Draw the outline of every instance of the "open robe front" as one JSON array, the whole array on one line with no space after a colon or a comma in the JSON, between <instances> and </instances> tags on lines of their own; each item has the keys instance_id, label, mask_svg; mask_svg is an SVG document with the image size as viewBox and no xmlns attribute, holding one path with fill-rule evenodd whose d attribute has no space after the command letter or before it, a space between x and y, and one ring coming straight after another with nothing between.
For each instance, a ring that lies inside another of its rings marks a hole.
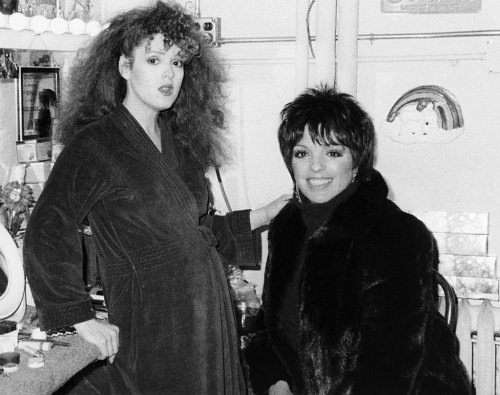
<instances>
[{"instance_id":1,"label":"open robe front","mask_svg":"<svg viewBox=\"0 0 500 395\"><path fill-rule=\"evenodd\" d=\"M249 265L257 263L258 255L254 253L248 211L230 213L224 217L206 217L210 186L202 170L184 157L181 149L164 126L162 133L162 154L158 151L145 132L124 106L120 105L113 114L87 126L70 141L60 154L34 210L26 233L24 254L28 278L33 292L42 330L70 325L94 318L89 295L85 292L82 277L82 250L78 227L87 218L92 230L96 245L99 265L109 311L109 322L120 327L120 349L113 364L109 365L110 379L114 393L209 394L239 394L245 391L240 369L234 316L220 251L234 263Z\"/></svg>"}]
</instances>

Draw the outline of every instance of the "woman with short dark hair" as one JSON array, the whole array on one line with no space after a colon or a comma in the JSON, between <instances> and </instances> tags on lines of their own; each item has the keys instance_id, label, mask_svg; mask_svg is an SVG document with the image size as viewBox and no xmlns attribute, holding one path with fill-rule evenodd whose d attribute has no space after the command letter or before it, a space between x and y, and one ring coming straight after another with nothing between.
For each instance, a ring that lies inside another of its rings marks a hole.
<instances>
[{"instance_id":1,"label":"woman with short dark hair","mask_svg":"<svg viewBox=\"0 0 500 395\"><path fill-rule=\"evenodd\" d=\"M306 91L284 107L278 134L281 153L294 181L295 198L271 221L269 232L269 253L266 268L259 330L246 350L253 390L256 394L359 395L414 395L472 394L468 374L458 356L458 340L436 308L434 302L435 290L433 269L438 267L438 250L431 232L415 217L402 211L387 198L388 188L380 173L373 169L375 134L371 118L352 97L324 85Z\"/></svg>"}]
</instances>

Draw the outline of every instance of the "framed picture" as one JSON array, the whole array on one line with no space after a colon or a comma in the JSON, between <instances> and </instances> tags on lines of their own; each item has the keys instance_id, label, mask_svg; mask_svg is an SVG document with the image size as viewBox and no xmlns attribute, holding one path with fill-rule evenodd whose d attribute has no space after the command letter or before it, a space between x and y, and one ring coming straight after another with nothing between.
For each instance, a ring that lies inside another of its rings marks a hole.
<instances>
[{"instance_id":1,"label":"framed picture","mask_svg":"<svg viewBox=\"0 0 500 395\"><path fill-rule=\"evenodd\" d=\"M0 3L0 12L5 15L10 15L17 11L18 9L18 0L1 0Z\"/></svg>"},{"instance_id":2,"label":"framed picture","mask_svg":"<svg viewBox=\"0 0 500 395\"><path fill-rule=\"evenodd\" d=\"M52 19L57 16L58 6L61 0L16 0L18 12L22 13L27 17L33 17L37 15L41 15L48 19Z\"/></svg>"},{"instance_id":3,"label":"framed picture","mask_svg":"<svg viewBox=\"0 0 500 395\"><path fill-rule=\"evenodd\" d=\"M19 67L18 86L18 92L19 140L21 141L46 138L50 141L52 140L52 132L55 124L57 124L59 116L58 112L59 88L59 68L47 67Z\"/></svg>"}]
</instances>

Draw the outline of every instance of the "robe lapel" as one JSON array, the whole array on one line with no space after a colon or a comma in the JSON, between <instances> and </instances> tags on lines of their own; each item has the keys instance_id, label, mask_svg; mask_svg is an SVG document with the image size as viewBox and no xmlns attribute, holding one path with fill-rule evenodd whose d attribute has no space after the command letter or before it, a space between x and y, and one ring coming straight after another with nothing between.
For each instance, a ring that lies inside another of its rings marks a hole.
<instances>
[{"instance_id":1,"label":"robe lapel","mask_svg":"<svg viewBox=\"0 0 500 395\"><path fill-rule=\"evenodd\" d=\"M194 196L164 155L159 151L141 126L123 104L119 104L114 114L115 116L114 121L134 146L141 161L151 168L151 171L156 173L163 177L177 204L188 217L194 225L198 226L198 215L196 202ZM175 164L175 160L170 162Z\"/></svg>"}]
</instances>

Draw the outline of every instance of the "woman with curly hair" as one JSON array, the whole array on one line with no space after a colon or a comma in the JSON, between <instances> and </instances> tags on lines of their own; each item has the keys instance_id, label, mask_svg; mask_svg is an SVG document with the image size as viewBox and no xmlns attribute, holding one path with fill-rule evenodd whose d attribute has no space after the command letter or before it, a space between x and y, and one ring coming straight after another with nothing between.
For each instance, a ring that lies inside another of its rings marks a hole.
<instances>
[{"instance_id":1,"label":"woman with curly hair","mask_svg":"<svg viewBox=\"0 0 500 395\"><path fill-rule=\"evenodd\" d=\"M225 276L225 262L250 266L260 259L254 248L257 237L252 230L267 223L285 205L287 195L260 209L232 212L225 216L207 215L211 195L205 171L225 161L223 95L224 73L215 55L194 27L193 19L176 3L160 1L119 14L77 58L69 80L68 101L62 108L63 114L57 138L64 145L30 218L25 237L25 263L42 330L73 325L83 339L98 346L102 359L108 358L107 370L112 394L243 394L245 390L240 368L234 312ZM85 224L91 226L110 322L96 321L89 295L82 280L82 250L78 228Z\"/></svg>"}]
</instances>

